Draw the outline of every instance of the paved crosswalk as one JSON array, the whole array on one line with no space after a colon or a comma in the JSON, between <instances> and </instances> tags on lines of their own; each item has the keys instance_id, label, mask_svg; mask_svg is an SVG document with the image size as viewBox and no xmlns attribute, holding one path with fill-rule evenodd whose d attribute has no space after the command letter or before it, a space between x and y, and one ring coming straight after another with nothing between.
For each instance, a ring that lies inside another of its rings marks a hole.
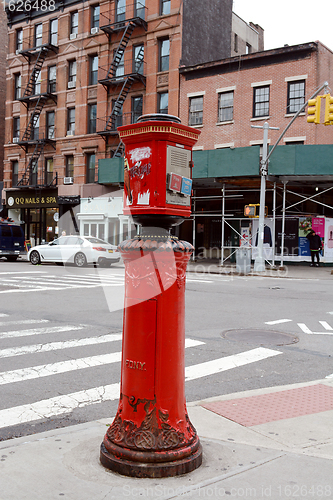
<instances>
[{"instance_id":1,"label":"paved crosswalk","mask_svg":"<svg viewBox=\"0 0 333 500\"><path fill-rule=\"evenodd\" d=\"M121 364L121 331L91 336L91 325L55 325L47 319L16 320L1 312L0 329L0 429L21 424L53 418L60 415L67 415L76 409L118 400L120 388L119 375L113 380L109 380L109 372L105 379L110 383L89 387L83 387L74 392L61 393L64 389L57 386L57 377L67 373L70 378L75 374L81 375L87 371L101 367L108 368L114 364ZM281 351L261 347L229 356L219 357L213 352L209 361L186 366L184 379L187 383L252 363L258 362L282 354ZM7 402L8 400L8 388L12 389L12 393L25 394L29 401L14 406L6 407L2 393L7 387ZM191 350L205 347L206 343L196 339L186 338L185 348ZM38 399L35 395L34 384L39 384L39 392L42 380L47 380L48 389L43 396ZM82 354L85 347L103 349L103 353L93 353L88 356ZM4 371L1 367L5 361L11 369ZM50 362L49 354L56 356L58 361ZM89 379L95 380L90 371ZM56 338L60 333L62 340ZM69 382L65 387L72 387Z\"/></svg>"},{"instance_id":2,"label":"paved crosswalk","mask_svg":"<svg viewBox=\"0 0 333 500\"><path fill-rule=\"evenodd\" d=\"M36 271L26 271L0 272L0 293L16 293L33 292L51 290L61 290L81 288L112 287L123 286L124 282L124 275L110 272L106 273L101 272L80 274L72 273L66 273L59 275L40 270Z\"/></svg>"}]
</instances>

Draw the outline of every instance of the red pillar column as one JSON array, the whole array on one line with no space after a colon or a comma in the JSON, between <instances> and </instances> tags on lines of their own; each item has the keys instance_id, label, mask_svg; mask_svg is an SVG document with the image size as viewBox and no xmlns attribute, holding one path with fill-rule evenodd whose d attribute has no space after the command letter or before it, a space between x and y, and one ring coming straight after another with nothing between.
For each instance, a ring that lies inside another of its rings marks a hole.
<instances>
[{"instance_id":1,"label":"red pillar column","mask_svg":"<svg viewBox=\"0 0 333 500\"><path fill-rule=\"evenodd\" d=\"M186 267L193 249L191 244L169 236L150 237L146 236L124 241L119 247L125 264L125 300L123 334L120 401L115 419L105 435L101 448L101 461L104 466L125 475L139 477L162 477L173 476L190 472L201 465L202 451L198 436L188 417L185 398L184 354L185 344L185 293Z\"/></svg>"}]
</instances>

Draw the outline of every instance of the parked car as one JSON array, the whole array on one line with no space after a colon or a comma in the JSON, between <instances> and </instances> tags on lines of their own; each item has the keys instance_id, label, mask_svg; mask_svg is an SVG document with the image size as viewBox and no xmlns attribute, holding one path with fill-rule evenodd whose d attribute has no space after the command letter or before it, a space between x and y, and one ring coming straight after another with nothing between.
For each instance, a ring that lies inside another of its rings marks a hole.
<instances>
[{"instance_id":1,"label":"parked car","mask_svg":"<svg viewBox=\"0 0 333 500\"><path fill-rule=\"evenodd\" d=\"M71 236L62 236L47 244L38 245L30 249L28 253L28 258L32 265L36 265L45 262L53 262L59 264L73 263L78 267L83 267L91 263L96 263L102 267L108 267L113 263L120 261L120 254L115 246L95 237Z\"/></svg>"},{"instance_id":2,"label":"parked car","mask_svg":"<svg viewBox=\"0 0 333 500\"><path fill-rule=\"evenodd\" d=\"M23 228L19 225L13 223L7 222L0 222L0 257L6 257L7 260L12 262L16 261L19 255L26 255L25 244L25 240Z\"/></svg>"}]
</instances>

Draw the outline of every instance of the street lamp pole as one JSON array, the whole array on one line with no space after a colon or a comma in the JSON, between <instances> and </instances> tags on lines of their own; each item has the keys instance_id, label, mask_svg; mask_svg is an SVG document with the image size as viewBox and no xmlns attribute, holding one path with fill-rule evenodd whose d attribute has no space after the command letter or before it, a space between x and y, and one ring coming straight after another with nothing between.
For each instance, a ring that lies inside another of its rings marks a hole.
<instances>
[{"instance_id":1,"label":"street lamp pole","mask_svg":"<svg viewBox=\"0 0 333 500\"><path fill-rule=\"evenodd\" d=\"M264 227L265 205L266 178L268 171L268 130L280 130L276 127L270 127L266 121L263 126L252 126L252 128L258 128L263 129L264 133L263 138L263 152L260 171L261 175L260 203L259 212L259 218L258 241L258 253L254 263L254 272L265 272L265 260L263 254Z\"/></svg>"}]
</instances>

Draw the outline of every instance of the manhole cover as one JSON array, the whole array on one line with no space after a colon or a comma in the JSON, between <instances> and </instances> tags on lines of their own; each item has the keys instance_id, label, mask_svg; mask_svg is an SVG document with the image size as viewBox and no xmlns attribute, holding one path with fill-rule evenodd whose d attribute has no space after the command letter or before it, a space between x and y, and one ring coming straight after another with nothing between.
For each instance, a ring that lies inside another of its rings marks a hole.
<instances>
[{"instance_id":1,"label":"manhole cover","mask_svg":"<svg viewBox=\"0 0 333 500\"><path fill-rule=\"evenodd\" d=\"M298 342L299 340L297 336L290 334L276 331L256 329L242 329L240 330L229 330L222 333L222 337L232 341L244 342L253 344L266 345L274 345L276 346L293 344Z\"/></svg>"}]
</instances>

